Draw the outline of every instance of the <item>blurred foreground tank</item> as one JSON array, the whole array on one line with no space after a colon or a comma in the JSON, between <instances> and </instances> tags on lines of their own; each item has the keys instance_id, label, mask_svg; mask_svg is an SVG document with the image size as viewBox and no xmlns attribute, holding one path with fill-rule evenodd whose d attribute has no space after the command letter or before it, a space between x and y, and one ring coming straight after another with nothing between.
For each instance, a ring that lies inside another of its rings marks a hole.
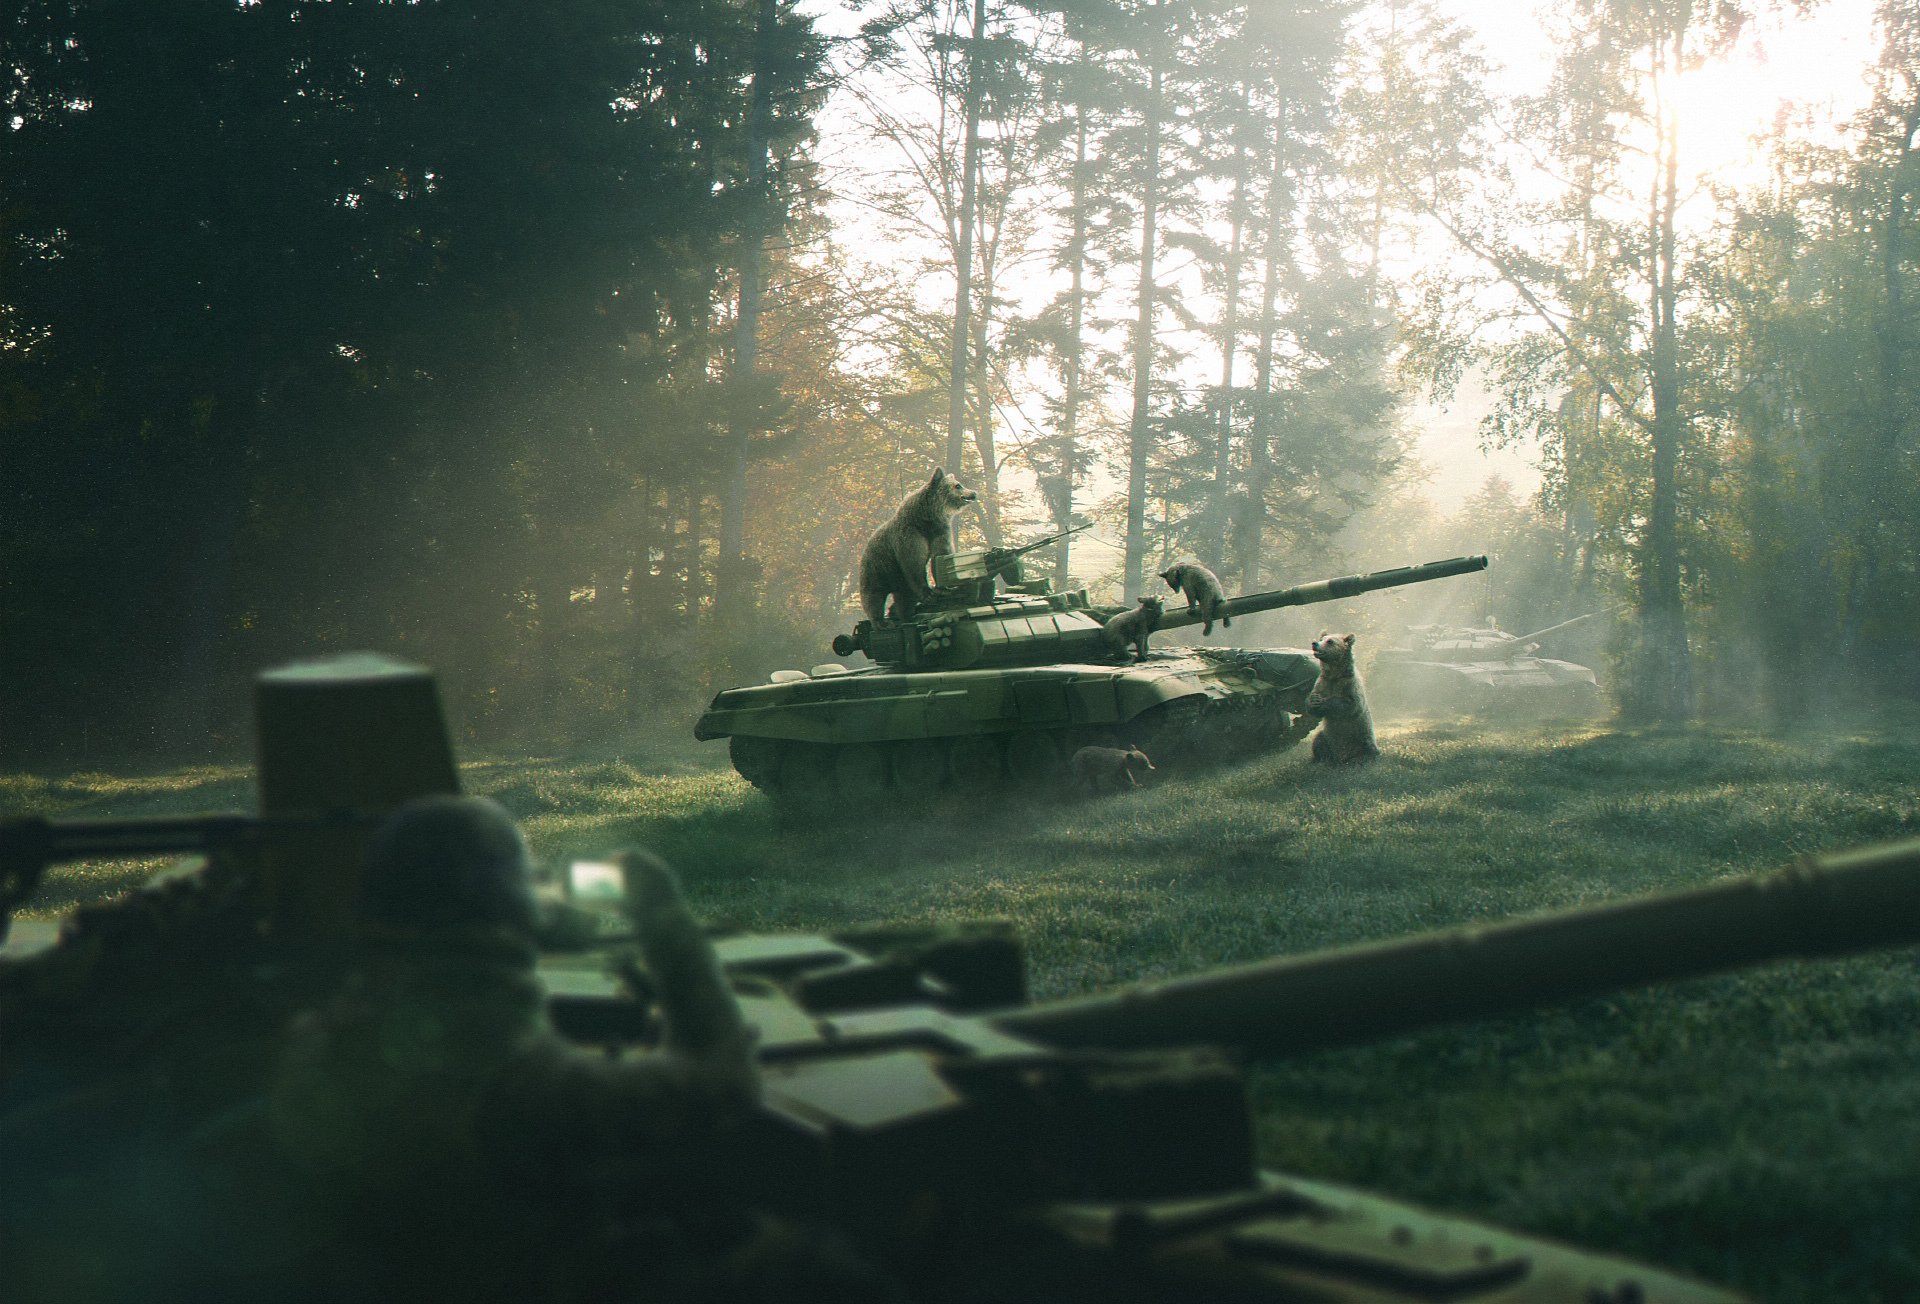
<instances>
[{"instance_id":1,"label":"blurred foreground tank","mask_svg":"<svg viewBox=\"0 0 1920 1304\"><path fill-rule=\"evenodd\" d=\"M906 620L863 621L833 642L838 656L863 652L878 665L854 670L836 663L775 673L770 683L721 691L694 727L698 739L728 738L734 768L759 788L802 805L991 788L1005 781L1027 790L1062 784L1068 759L1083 745L1130 746L1144 749L1157 765L1283 748L1305 736L1315 722L1303 712L1319 667L1307 650L1176 647L1153 651L1143 662L1111 651L1103 623L1128 608L1090 605L1084 590L1054 594L1045 580L1021 582L1019 556L1053 542L1056 535L1016 549L975 550L936 558L934 600ZM1228 599L1221 610L1230 617L1326 601L1483 570L1488 559L1474 555ZM1174 593L1157 631L1201 624Z\"/></svg>"},{"instance_id":2,"label":"blurred foreground tank","mask_svg":"<svg viewBox=\"0 0 1920 1304\"><path fill-rule=\"evenodd\" d=\"M720 936L715 943L760 1037L765 1106L736 1163L750 1193L797 1220L825 1218L904 1282L910 1299L1096 1301L1312 1301L1316 1304L1726 1304L1741 1296L1641 1265L1444 1215L1373 1193L1258 1167L1251 1109L1234 1060L1298 1055L1782 958L1820 956L1920 942L1920 839L1840 854L1806 857L1775 873L1507 921L1260 962L1058 1002L1026 1005L1020 940L1005 923L874 929L822 934ZM595 949L547 958L557 1018L583 1041L614 1043L645 1024L633 991L613 983Z\"/></svg>"},{"instance_id":3,"label":"blurred foreground tank","mask_svg":"<svg viewBox=\"0 0 1920 1304\"><path fill-rule=\"evenodd\" d=\"M1502 631L1491 620L1485 628L1433 624L1410 626L1404 645L1381 649L1374 658L1367 682L1374 705L1388 711L1504 712L1541 715L1593 715L1606 706L1595 671L1583 665L1534 655L1543 642L1601 615L1595 611L1518 637Z\"/></svg>"},{"instance_id":4,"label":"blurred foreground tank","mask_svg":"<svg viewBox=\"0 0 1920 1304\"><path fill-rule=\"evenodd\" d=\"M1424 1210L1381 1195L1258 1167L1251 1107L1233 1056L1286 1056L1784 957L1821 956L1920 941L1920 840L1801 861L1774 874L1500 923L1245 965L1068 1000L1029 1005L1021 940L1005 922L868 928L821 934L719 934L715 942L747 1021L758 1026L763 1099L699 1175L748 1209L839 1236L917 1301L1311 1301L1315 1304L1727 1304L1735 1295L1652 1268ZM177 1156L256 1099L286 1015L327 995L347 933L337 904L356 888L368 818L403 798L458 787L430 687L416 669L369 662L311 668L262 689L261 815L137 821L8 821L0 825L0 919L21 903L55 861L200 846L209 857L122 902L85 908L52 943L37 927L0 957L0 1147L13 1162L0 1201L75 1179L74 1142ZM634 965L629 912L601 863L580 862L558 881L542 974L554 1023L576 1041L612 1052L650 1044L659 1025L648 976ZM83 1203L87 1256L109 1262L118 1249ZM542 1244L560 1284L578 1244Z\"/></svg>"}]
</instances>

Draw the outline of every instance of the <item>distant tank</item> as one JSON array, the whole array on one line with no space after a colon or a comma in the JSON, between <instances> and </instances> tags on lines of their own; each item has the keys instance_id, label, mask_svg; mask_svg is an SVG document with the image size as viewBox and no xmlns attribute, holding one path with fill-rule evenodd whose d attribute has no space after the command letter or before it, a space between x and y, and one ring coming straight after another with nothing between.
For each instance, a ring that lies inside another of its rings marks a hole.
<instances>
[{"instance_id":1,"label":"distant tank","mask_svg":"<svg viewBox=\"0 0 1920 1304\"><path fill-rule=\"evenodd\" d=\"M1410 626L1404 644L1379 650L1373 661L1367 686L1375 705L1388 711L1436 710L1454 712L1495 711L1547 715L1590 715L1602 710L1605 703L1596 672L1585 665L1534 655L1543 642L1602 614L1595 611L1519 636L1502 631L1491 619L1484 628L1431 624Z\"/></svg>"},{"instance_id":2,"label":"distant tank","mask_svg":"<svg viewBox=\"0 0 1920 1304\"><path fill-rule=\"evenodd\" d=\"M1061 784L1071 755L1081 746L1123 744L1143 748L1157 765L1283 748L1304 736L1315 723L1303 710L1319 667L1307 650L1182 647L1154 650L1142 661L1110 647L1104 621L1128 608L1092 604L1083 590L1054 593L1046 580L1022 581L1019 558L1058 539L1057 535L1017 548L972 550L935 558L933 599L906 619L865 620L833 642L836 655L862 652L879 665L855 670L837 663L777 672L770 683L721 691L694 727L699 740L728 738L734 768L758 788L805 804L880 795L987 789L1008 782L1028 790ZM1487 557L1468 556L1232 598L1222 608L1228 617L1326 601L1483 570ZM1201 624L1172 594L1158 632Z\"/></svg>"}]
</instances>

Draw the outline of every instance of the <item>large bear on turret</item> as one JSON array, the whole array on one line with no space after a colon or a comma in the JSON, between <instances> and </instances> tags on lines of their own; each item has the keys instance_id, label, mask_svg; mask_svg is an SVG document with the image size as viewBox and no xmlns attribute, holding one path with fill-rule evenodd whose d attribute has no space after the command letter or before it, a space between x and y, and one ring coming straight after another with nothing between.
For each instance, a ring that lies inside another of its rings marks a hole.
<instances>
[{"instance_id":1,"label":"large bear on turret","mask_svg":"<svg viewBox=\"0 0 1920 1304\"><path fill-rule=\"evenodd\" d=\"M862 556L859 584L862 606L869 620L883 620L889 595L894 599L894 619L908 618L930 595L929 564L934 556L954 553L951 517L979 497L942 468L935 471L928 483L903 502L893 518L870 537Z\"/></svg>"}]
</instances>

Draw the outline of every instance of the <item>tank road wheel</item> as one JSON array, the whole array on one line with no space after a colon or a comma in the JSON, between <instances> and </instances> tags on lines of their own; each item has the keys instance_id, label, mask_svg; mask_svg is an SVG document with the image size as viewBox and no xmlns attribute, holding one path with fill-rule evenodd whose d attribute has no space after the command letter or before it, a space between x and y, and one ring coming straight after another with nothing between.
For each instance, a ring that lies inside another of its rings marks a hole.
<instances>
[{"instance_id":1,"label":"tank road wheel","mask_svg":"<svg viewBox=\"0 0 1920 1304\"><path fill-rule=\"evenodd\" d=\"M888 789L888 768L886 752L876 744L854 744L841 747L834 761L833 772L834 786L842 800L867 801L883 796Z\"/></svg>"},{"instance_id":2,"label":"tank road wheel","mask_svg":"<svg viewBox=\"0 0 1920 1304\"><path fill-rule=\"evenodd\" d=\"M1054 733L1038 731L1021 731L1008 740L1006 752L1006 768L1013 784L1020 790L1036 793L1050 792L1064 783L1066 772L1061 737Z\"/></svg>"},{"instance_id":3,"label":"tank road wheel","mask_svg":"<svg viewBox=\"0 0 1920 1304\"><path fill-rule=\"evenodd\" d=\"M801 808L818 809L829 805L834 799L834 773L837 748L830 745L807 743L788 743L782 755L778 791L780 797Z\"/></svg>"},{"instance_id":4,"label":"tank road wheel","mask_svg":"<svg viewBox=\"0 0 1920 1304\"><path fill-rule=\"evenodd\" d=\"M948 764L954 788L969 792L981 792L998 785L1003 777L1003 758L999 739L992 735L976 734L954 738L948 747Z\"/></svg>"},{"instance_id":5,"label":"tank road wheel","mask_svg":"<svg viewBox=\"0 0 1920 1304\"><path fill-rule=\"evenodd\" d=\"M893 788L900 795L911 798L931 797L944 783L947 775L947 757L944 742L932 739L909 739L892 744L890 757Z\"/></svg>"},{"instance_id":6,"label":"tank road wheel","mask_svg":"<svg viewBox=\"0 0 1920 1304\"><path fill-rule=\"evenodd\" d=\"M729 753L731 762L738 773L757 788L769 791L778 788L783 746L779 740L752 736L734 735L729 738Z\"/></svg>"}]
</instances>

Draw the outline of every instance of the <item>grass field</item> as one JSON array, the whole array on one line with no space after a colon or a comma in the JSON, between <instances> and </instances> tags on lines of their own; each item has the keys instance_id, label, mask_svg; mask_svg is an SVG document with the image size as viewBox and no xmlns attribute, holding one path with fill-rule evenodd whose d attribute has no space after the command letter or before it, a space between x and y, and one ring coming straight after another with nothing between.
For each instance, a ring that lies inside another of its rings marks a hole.
<instances>
[{"instance_id":1,"label":"grass field","mask_svg":"<svg viewBox=\"0 0 1920 1304\"><path fill-rule=\"evenodd\" d=\"M1336 774L1310 767L1302 750L1108 799L923 813L865 811L830 820L784 817L722 765L722 750L643 746L586 757L477 761L466 768L470 789L496 796L522 819L538 856L557 861L631 842L652 846L679 865L696 908L707 917L764 929L988 914L1016 919L1029 941L1036 996L1059 996L1133 980L1775 868L1797 854L1920 833L1920 745L1895 728L1786 737L1731 731L1624 733L1603 726L1515 729L1469 723L1388 728L1380 764ZM1799 962L1261 1066L1253 1073L1263 1158L1272 1167L1377 1187L1415 1200L1685 1270L1773 1301L1920 1300L1920 966L1906 949L1835 962ZM205 768L141 776L0 776L0 809L120 815L251 806L245 770ZM128 887L155 866L124 863L63 870L31 913L45 914Z\"/></svg>"}]
</instances>

